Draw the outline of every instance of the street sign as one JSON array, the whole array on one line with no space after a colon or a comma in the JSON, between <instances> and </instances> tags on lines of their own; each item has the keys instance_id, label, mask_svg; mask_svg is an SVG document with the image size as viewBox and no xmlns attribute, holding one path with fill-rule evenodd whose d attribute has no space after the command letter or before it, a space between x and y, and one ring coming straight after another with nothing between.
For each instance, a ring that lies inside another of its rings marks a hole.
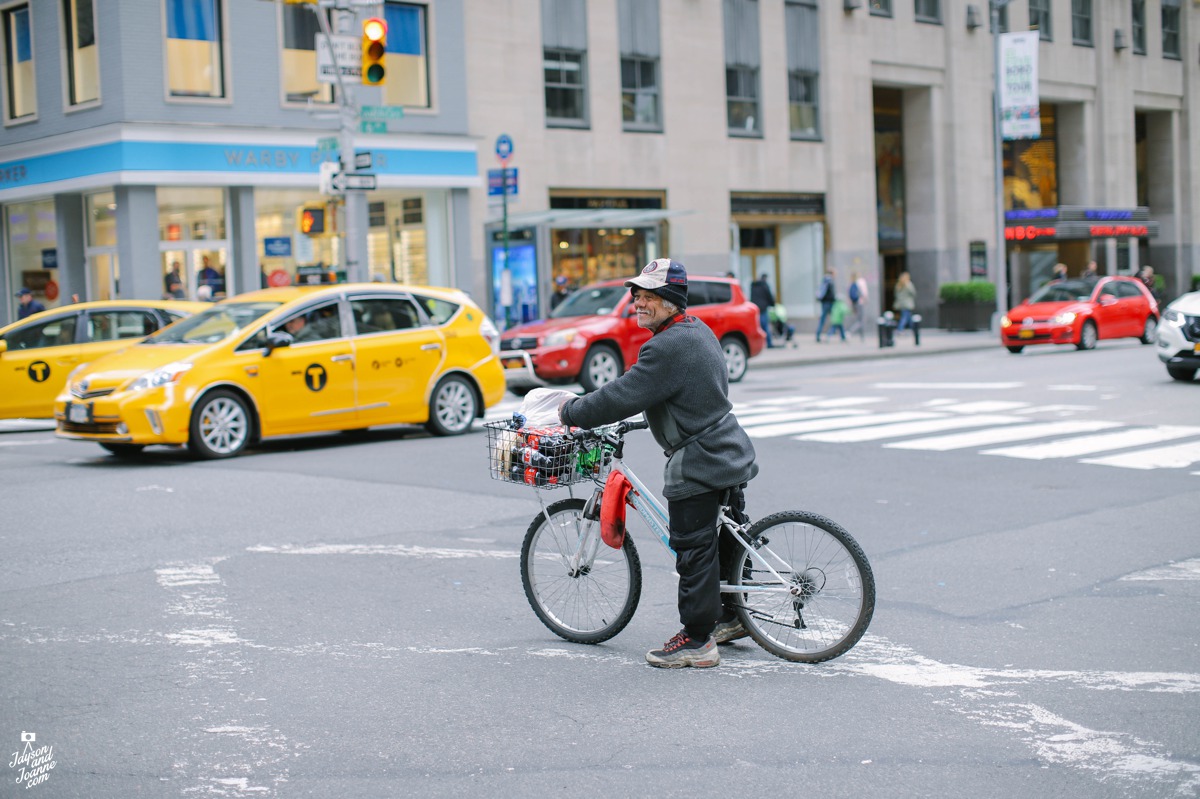
<instances>
[{"instance_id":1,"label":"street sign","mask_svg":"<svg viewBox=\"0 0 1200 799\"><path fill-rule=\"evenodd\" d=\"M372 166L372 154L369 152L362 152L354 154L354 170L370 169Z\"/></svg>"},{"instance_id":2,"label":"street sign","mask_svg":"<svg viewBox=\"0 0 1200 799\"><path fill-rule=\"evenodd\" d=\"M321 194L327 195L340 194L333 188L332 177L340 171L340 166L338 162L332 161L323 161L319 166L319 190Z\"/></svg>"},{"instance_id":3,"label":"street sign","mask_svg":"<svg viewBox=\"0 0 1200 799\"><path fill-rule=\"evenodd\" d=\"M361 120L359 124L360 132L367 133L376 133L383 134L387 133L387 123L382 121Z\"/></svg>"},{"instance_id":4,"label":"street sign","mask_svg":"<svg viewBox=\"0 0 1200 799\"><path fill-rule=\"evenodd\" d=\"M404 108L401 106L381 106L363 105L360 110L360 120L380 121L397 120L404 118Z\"/></svg>"},{"instance_id":5,"label":"street sign","mask_svg":"<svg viewBox=\"0 0 1200 799\"><path fill-rule=\"evenodd\" d=\"M502 164L506 164L511 156L513 149L513 142L511 138L508 134L502 134L497 137L495 144L495 151Z\"/></svg>"},{"instance_id":6,"label":"street sign","mask_svg":"<svg viewBox=\"0 0 1200 799\"><path fill-rule=\"evenodd\" d=\"M337 136L321 137L317 141L317 149L321 152L335 151L339 149L339 139Z\"/></svg>"},{"instance_id":7,"label":"street sign","mask_svg":"<svg viewBox=\"0 0 1200 799\"><path fill-rule=\"evenodd\" d=\"M357 190L362 191L372 191L376 189L376 175L361 173L346 173L342 172L334 175L332 179L333 188L337 191Z\"/></svg>"},{"instance_id":8,"label":"street sign","mask_svg":"<svg viewBox=\"0 0 1200 799\"><path fill-rule=\"evenodd\" d=\"M332 50L324 35L317 33L316 38L317 70L317 81L324 83L337 83L337 70L340 70L342 77L361 80L361 72L362 56L358 37L351 35L333 35L328 38L332 45Z\"/></svg>"},{"instance_id":9,"label":"street sign","mask_svg":"<svg viewBox=\"0 0 1200 799\"><path fill-rule=\"evenodd\" d=\"M510 197L518 196L518 168L506 168L504 169L491 169L487 171L488 185L488 197L499 197L505 194Z\"/></svg>"}]
</instances>

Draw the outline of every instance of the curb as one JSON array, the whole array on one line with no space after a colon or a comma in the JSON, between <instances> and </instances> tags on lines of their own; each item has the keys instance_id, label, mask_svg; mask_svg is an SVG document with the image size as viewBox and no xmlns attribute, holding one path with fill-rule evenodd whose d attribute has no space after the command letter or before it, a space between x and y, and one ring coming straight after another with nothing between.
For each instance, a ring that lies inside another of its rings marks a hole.
<instances>
[{"instance_id":1,"label":"curb","mask_svg":"<svg viewBox=\"0 0 1200 799\"><path fill-rule=\"evenodd\" d=\"M763 360L763 356L767 351L749 360L754 369L766 369L825 363L853 362L896 358L930 356L951 353L978 351L994 349L1000 345L996 341L989 339L950 346L930 346L926 348L919 345L912 345L902 348L898 345L890 348L867 351L856 350L842 354L818 355L804 355L797 351L797 356L784 356L777 359Z\"/></svg>"}]
</instances>

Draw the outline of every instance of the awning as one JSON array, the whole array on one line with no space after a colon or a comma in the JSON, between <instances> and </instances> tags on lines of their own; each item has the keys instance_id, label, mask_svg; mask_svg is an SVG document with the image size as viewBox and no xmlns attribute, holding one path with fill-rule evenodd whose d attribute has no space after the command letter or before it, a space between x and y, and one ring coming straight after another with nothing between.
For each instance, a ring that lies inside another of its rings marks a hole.
<instances>
[{"instance_id":1,"label":"awning","mask_svg":"<svg viewBox=\"0 0 1200 799\"><path fill-rule=\"evenodd\" d=\"M509 229L545 226L556 229L571 228L635 228L655 225L668 218L690 214L695 212L683 210L644 209L549 209L551 210L509 213L507 224ZM488 219L489 226L502 224L502 218Z\"/></svg>"}]
</instances>

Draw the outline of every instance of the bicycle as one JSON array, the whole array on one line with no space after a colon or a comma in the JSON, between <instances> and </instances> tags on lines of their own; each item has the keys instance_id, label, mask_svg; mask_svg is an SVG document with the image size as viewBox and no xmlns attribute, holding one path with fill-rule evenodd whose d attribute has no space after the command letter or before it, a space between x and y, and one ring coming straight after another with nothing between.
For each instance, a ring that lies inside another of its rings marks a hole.
<instances>
[{"instance_id":1,"label":"bicycle","mask_svg":"<svg viewBox=\"0 0 1200 799\"><path fill-rule=\"evenodd\" d=\"M628 529L619 550L601 542L600 513L604 483L612 471L619 470L633 487L627 500L670 553L667 510L623 460L624 438L628 432L649 428L645 422L624 422L592 430L521 430L508 421L487 423L492 477L537 488L569 487L570 497L547 505L541 492L537 491L542 510L532 521L523 540L520 562L524 592L534 612L544 625L561 638L575 643L597 644L616 636L630 622L638 606L642 584L640 557ZM873 572L861 547L845 529L823 515L797 510L776 513L754 522L725 504L719 514L720 534L730 534L740 547L722 578L721 592L735 595L731 603L750 637L767 652L791 662L820 663L843 655L863 637L873 615L875 596ZM597 485L588 499L574 496L574 486L589 480Z\"/></svg>"}]
</instances>

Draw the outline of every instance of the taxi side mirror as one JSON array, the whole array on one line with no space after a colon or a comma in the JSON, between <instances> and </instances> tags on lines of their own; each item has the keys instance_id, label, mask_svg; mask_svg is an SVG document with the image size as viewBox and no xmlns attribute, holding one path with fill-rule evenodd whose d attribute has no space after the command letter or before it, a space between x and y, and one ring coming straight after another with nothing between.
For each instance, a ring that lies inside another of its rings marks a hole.
<instances>
[{"instance_id":1,"label":"taxi side mirror","mask_svg":"<svg viewBox=\"0 0 1200 799\"><path fill-rule=\"evenodd\" d=\"M266 344L264 348L264 355L270 355L270 353L279 348L290 347L294 341L293 336L285 331L275 331L268 336Z\"/></svg>"},{"instance_id":2,"label":"taxi side mirror","mask_svg":"<svg viewBox=\"0 0 1200 799\"><path fill-rule=\"evenodd\" d=\"M0 356L3 356L4 352L6 352L8 347L6 340L0 338Z\"/></svg>"}]
</instances>

